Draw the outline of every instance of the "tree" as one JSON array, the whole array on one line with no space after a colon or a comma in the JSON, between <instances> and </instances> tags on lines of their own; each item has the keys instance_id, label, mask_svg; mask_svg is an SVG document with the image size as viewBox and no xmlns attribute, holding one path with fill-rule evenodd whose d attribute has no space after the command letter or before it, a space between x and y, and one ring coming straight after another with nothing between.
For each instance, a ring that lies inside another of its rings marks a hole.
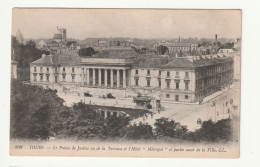
<instances>
[{"instance_id":1,"label":"tree","mask_svg":"<svg viewBox=\"0 0 260 167\"><path fill-rule=\"evenodd\" d=\"M77 42L75 41L68 41L66 44L67 48L68 47L72 44L77 44Z\"/></svg>"},{"instance_id":2,"label":"tree","mask_svg":"<svg viewBox=\"0 0 260 167\"><path fill-rule=\"evenodd\" d=\"M103 132L103 136L107 138L107 137L112 138L120 138L124 136L127 130L127 126L129 126L130 120L130 118L125 116L126 115L120 116L116 116L112 115L111 117L106 119L106 125Z\"/></svg>"},{"instance_id":3,"label":"tree","mask_svg":"<svg viewBox=\"0 0 260 167\"><path fill-rule=\"evenodd\" d=\"M144 47L144 48L139 49L135 47L132 46L132 47L135 51L136 52L139 54L145 54L148 50L148 49Z\"/></svg>"},{"instance_id":4,"label":"tree","mask_svg":"<svg viewBox=\"0 0 260 167\"><path fill-rule=\"evenodd\" d=\"M155 134L158 138L163 137L179 138L179 139L183 138L186 134L188 130L186 127L187 126L183 126L178 122L173 121L175 120L169 120L169 118L159 118L161 119L156 119L155 126Z\"/></svg>"},{"instance_id":5,"label":"tree","mask_svg":"<svg viewBox=\"0 0 260 167\"><path fill-rule=\"evenodd\" d=\"M79 56L84 57L89 57L97 53L98 52L93 49L95 48L89 47L87 48L81 48L79 51Z\"/></svg>"},{"instance_id":6,"label":"tree","mask_svg":"<svg viewBox=\"0 0 260 167\"><path fill-rule=\"evenodd\" d=\"M34 48L36 47L36 43L32 40L30 40L26 42L26 45L31 47Z\"/></svg>"},{"instance_id":7,"label":"tree","mask_svg":"<svg viewBox=\"0 0 260 167\"><path fill-rule=\"evenodd\" d=\"M11 126L10 130L11 138L18 138L41 139L46 139L49 137L54 135L55 125L56 122L53 120L58 112L67 109L63 105L63 99L59 98L56 94L57 92L53 90L49 89L44 89L41 87L30 85L23 84L19 81L13 80L11 83Z\"/></svg>"},{"instance_id":8,"label":"tree","mask_svg":"<svg viewBox=\"0 0 260 167\"><path fill-rule=\"evenodd\" d=\"M161 45L157 47L157 53L162 55L167 54L169 50L168 47L164 46L165 45Z\"/></svg>"},{"instance_id":9,"label":"tree","mask_svg":"<svg viewBox=\"0 0 260 167\"><path fill-rule=\"evenodd\" d=\"M126 136L124 136L128 139L135 140L148 139L152 139L154 136L153 131L151 130L153 130L151 126L147 124L142 124L144 123L140 122L139 125L134 124L134 125L129 126L127 129Z\"/></svg>"},{"instance_id":10,"label":"tree","mask_svg":"<svg viewBox=\"0 0 260 167\"><path fill-rule=\"evenodd\" d=\"M18 74L18 79L22 81L26 81L30 79L30 72L29 68L30 66L29 64L34 61L41 58L42 54L49 54L49 52L37 49L35 46L36 46L35 42L30 40L25 44L27 45L19 44L15 37L12 37L12 59L18 62L18 66L17 70Z\"/></svg>"},{"instance_id":11,"label":"tree","mask_svg":"<svg viewBox=\"0 0 260 167\"><path fill-rule=\"evenodd\" d=\"M223 119L215 123L211 120L205 121L203 122L201 128L197 130L194 132L189 132L185 137L185 139L192 141L201 142L199 141L216 142L227 142L232 140L232 133L231 120L229 119Z\"/></svg>"},{"instance_id":12,"label":"tree","mask_svg":"<svg viewBox=\"0 0 260 167\"><path fill-rule=\"evenodd\" d=\"M103 131L104 127L104 120L100 114L93 110L91 106L84 104L80 102L81 103L74 104L72 110L69 114L64 114L65 117L61 118L64 122L64 128L63 133L58 134L62 136L71 137L77 139L86 139L101 138L102 136Z\"/></svg>"}]
</instances>

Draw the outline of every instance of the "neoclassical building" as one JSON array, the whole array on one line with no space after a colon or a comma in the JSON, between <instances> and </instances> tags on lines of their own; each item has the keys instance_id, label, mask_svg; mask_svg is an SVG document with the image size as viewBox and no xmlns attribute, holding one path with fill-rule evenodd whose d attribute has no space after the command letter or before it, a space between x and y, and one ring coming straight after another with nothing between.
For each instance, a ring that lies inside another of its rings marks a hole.
<instances>
[{"instance_id":1,"label":"neoclassical building","mask_svg":"<svg viewBox=\"0 0 260 167\"><path fill-rule=\"evenodd\" d=\"M151 96L165 101L188 102L196 102L213 93L219 90L233 80L233 58L222 55L197 56L179 57L171 58L167 56L153 55L154 56L145 55L141 55L132 50L104 50L89 58L82 58L68 53L64 54L49 55L45 55L40 59L35 61L30 64L30 83L63 91L74 93L78 93L80 96L84 96L84 93L88 93L94 96L102 96L111 93L117 97L133 97L139 94Z\"/></svg>"}]
</instances>

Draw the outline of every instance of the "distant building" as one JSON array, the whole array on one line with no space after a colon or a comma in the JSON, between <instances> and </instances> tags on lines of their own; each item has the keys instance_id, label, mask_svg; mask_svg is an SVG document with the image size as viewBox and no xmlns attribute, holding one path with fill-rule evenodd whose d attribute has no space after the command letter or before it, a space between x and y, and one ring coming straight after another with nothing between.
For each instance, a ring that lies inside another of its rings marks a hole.
<instances>
[{"instance_id":1,"label":"distant building","mask_svg":"<svg viewBox=\"0 0 260 167\"><path fill-rule=\"evenodd\" d=\"M140 55L132 50L104 50L89 58L82 58L78 56L74 56L67 54L61 54L44 56L40 59L30 63L30 82L34 84L55 89L59 91L68 90L83 95L86 91L95 96L102 96L111 93L117 97L122 97L137 96L138 94L147 95L153 97L158 97L162 100L189 103L191 103L202 100L207 96L217 91L231 83L233 79L234 67L233 62L233 58L222 55L189 56L185 57L170 58L167 56L154 56Z\"/></svg>"},{"instance_id":2,"label":"distant building","mask_svg":"<svg viewBox=\"0 0 260 167\"><path fill-rule=\"evenodd\" d=\"M170 54L173 53L181 53L179 52L186 53L190 53L198 49L198 44L189 43L185 43L180 41L181 42L168 43L170 42L164 42L156 44L155 43L155 47L159 46L160 45L166 46L167 47Z\"/></svg>"},{"instance_id":3,"label":"distant building","mask_svg":"<svg viewBox=\"0 0 260 167\"><path fill-rule=\"evenodd\" d=\"M59 28L57 25L57 31L54 33L53 40L57 42L65 41L67 39L66 30L65 28Z\"/></svg>"}]
</instances>

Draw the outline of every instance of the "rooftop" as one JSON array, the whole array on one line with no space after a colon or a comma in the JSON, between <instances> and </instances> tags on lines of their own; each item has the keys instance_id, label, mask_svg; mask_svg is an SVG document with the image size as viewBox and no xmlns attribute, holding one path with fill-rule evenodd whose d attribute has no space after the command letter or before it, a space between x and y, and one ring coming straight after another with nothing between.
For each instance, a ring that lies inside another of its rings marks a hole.
<instances>
[{"instance_id":1,"label":"rooftop","mask_svg":"<svg viewBox=\"0 0 260 167\"><path fill-rule=\"evenodd\" d=\"M74 66L85 64L99 64L99 63L104 65L108 64L113 65L130 65L134 68L153 68L172 69L177 68L194 69L198 67L213 65L225 62L232 61L232 58L224 55L207 55L197 56L177 57L179 58L174 57L170 57L166 55L144 55L136 53L134 50L105 50L101 51L95 55L88 58L83 58L79 57L77 52L73 51L65 50L61 50L61 53L54 55L49 55L41 58L31 63L33 65L53 65L57 66L61 65Z\"/></svg>"},{"instance_id":2,"label":"rooftop","mask_svg":"<svg viewBox=\"0 0 260 167\"><path fill-rule=\"evenodd\" d=\"M46 56L39 59L29 64L36 65L51 65L49 66L53 65L57 66L62 65L70 65L68 66L79 65L80 63L81 57L73 55L65 54L60 54L56 55L46 55Z\"/></svg>"},{"instance_id":3,"label":"rooftop","mask_svg":"<svg viewBox=\"0 0 260 167\"><path fill-rule=\"evenodd\" d=\"M94 58L106 58L115 59L119 59L134 58L139 56L140 55L133 50L115 50L117 49L113 50L111 49L109 50L105 50L101 51L91 57Z\"/></svg>"}]
</instances>

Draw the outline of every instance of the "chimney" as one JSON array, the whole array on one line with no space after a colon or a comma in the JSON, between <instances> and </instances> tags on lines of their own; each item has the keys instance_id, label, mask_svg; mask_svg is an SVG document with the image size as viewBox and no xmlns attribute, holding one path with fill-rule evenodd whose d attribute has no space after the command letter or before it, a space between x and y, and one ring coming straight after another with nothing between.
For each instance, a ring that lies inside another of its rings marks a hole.
<instances>
[{"instance_id":1,"label":"chimney","mask_svg":"<svg viewBox=\"0 0 260 167\"><path fill-rule=\"evenodd\" d=\"M179 42L181 42L181 39L179 35Z\"/></svg>"},{"instance_id":2,"label":"chimney","mask_svg":"<svg viewBox=\"0 0 260 167\"><path fill-rule=\"evenodd\" d=\"M215 34L215 42L217 42L217 34Z\"/></svg>"},{"instance_id":3,"label":"chimney","mask_svg":"<svg viewBox=\"0 0 260 167\"><path fill-rule=\"evenodd\" d=\"M42 58L46 56L46 54L42 54Z\"/></svg>"}]
</instances>

